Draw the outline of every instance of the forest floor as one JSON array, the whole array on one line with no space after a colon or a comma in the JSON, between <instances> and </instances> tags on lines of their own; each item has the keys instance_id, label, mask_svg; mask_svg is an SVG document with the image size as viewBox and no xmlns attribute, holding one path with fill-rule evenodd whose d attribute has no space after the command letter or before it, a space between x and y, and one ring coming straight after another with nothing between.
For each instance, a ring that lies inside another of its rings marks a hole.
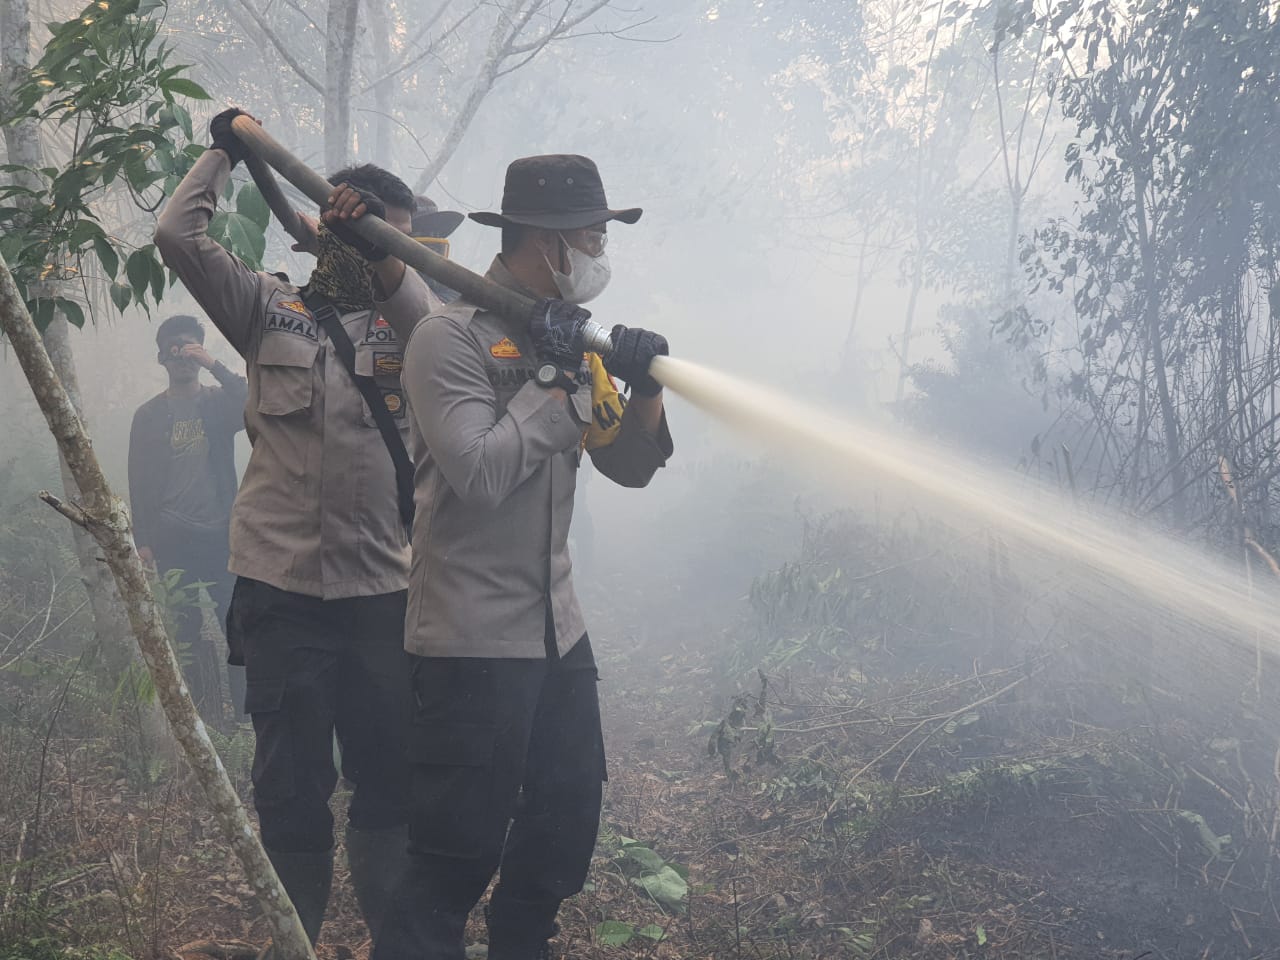
<instances>
[{"instance_id":1,"label":"forest floor","mask_svg":"<svg viewBox=\"0 0 1280 960\"><path fill-rule=\"evenodd\" d=\"M1280 958L1280 916L1272 893L1278 818L1264 819L1261 799L1274 785L1249 783L1248 742L1188 721L1177 704L1147 692L1147 722L1077 712L1075 705L1094 695L1065 662L1038 655L998 670L927 666L876 679L847 663L815 661L749 677L736 697L724 693L723 641L740 628L735 611L699 598L632 590L612 578L583 589L600 661L610 767L601 837L587 890L564 905L557 946L563 958L810 958L1077 958L1209 960ZM7 796L0 821L0 895L9 905L4 937L16 937L13 904L26 894L44 929L64 943L114 943L130 958L229 959L267 937L250 892L189 778L165 775L145 790L105 771L102 743L62 735L0 744L0 751L35 750L43 757L39 795ZM322 960L364 959L370 946L340 856L334 894L319 950ZM226 745L229 767L248 797L248 732ZM635 635L655 601L664 604L664 632ZM340 820L346 795L340 787L334 808ZM477 916L471 939L484 939Z\"/></svg>"}]
</instances>

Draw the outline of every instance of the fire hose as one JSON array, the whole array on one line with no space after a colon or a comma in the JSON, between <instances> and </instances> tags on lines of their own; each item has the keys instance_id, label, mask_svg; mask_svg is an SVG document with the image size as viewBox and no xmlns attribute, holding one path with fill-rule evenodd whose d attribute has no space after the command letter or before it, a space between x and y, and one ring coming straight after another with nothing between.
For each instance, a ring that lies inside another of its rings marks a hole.
<instances>
[{"instance_id":1,"label":"fire hose","mask_svg":"<svg viewBox=\"0 0 1280 960\"><path fill-rule=\"evenodd\" d=\"M372 213L346 223L352 230L420 272L456 291L470 303L520 322L525 321L535 305L532 299L498 284L429 249ZM242 114L231 121L235 134L252 151L247 166L270 209L295 239L302 241L306 238L297 214L271 174L270 167L323 209L336 186L325 179L292 154L251 118ZM583 329L584 350L607 356L613 350L608 330L593 321L587 321Z\"/></svg>"}]
</instances>

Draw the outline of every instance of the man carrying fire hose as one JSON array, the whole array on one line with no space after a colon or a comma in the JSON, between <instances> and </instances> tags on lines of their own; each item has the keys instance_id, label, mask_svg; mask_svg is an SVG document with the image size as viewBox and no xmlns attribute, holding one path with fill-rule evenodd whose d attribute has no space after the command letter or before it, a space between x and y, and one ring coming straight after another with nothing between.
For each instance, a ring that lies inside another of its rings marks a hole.
<instances>
[{"instance_id":1,"label":"man carrying fire hose","mask_svg":"<svg viewBox=\"0 0 1280 960\"><path fill-rule=\"evenodd\" d=\"M246 362L249 397L244 416L253 451L231 514L229 571L237 575L227 625L233 660L247 667L247 704L257 734L252 779L263 843L313 942L323 921L332 878L334 837L329 801L337 780L333 756L334 732L341 746L343 775L353 786L346 840L353 885L370 931L376 933L392 882L405 863L407 788L404 742L408 704L408 661L403 638L409 553L406 531L412 512L412 470L403 443L408 424L400 380L402 345L372 304L367 263L330 228L320 227L316 239L317 264L305 287L248 267L207 236L208 224L233 167L248 154L230 124L242 111L231 109L211 121L212 146L195 164L165 207L154 239L163 258ZM334 176L382 198L388 222L408 233L415 202L412 191L394 175L367 164Z\"/></svg>"},{"instance_id":2,"label":"man carrying fire hose","mask_svg":"<svg viewBox=\"0 0 1280 960\"><path fill-rule=\"evenodd\" d=\"M518 159L508 169L501 213L472 214L474 221L502 228L502 249L486 276L537 301L529 317L502 317L461 299L435 312L422 278L360 239L355 248L374 264L380 311L400 327L425 316L406 344L404 379L415 442L417 511L406 640L413 662L413 712L408 744L411 773L410 859L374 948L373 960L462 960L465 921L495 872L502 868L488 910L490 960L530 960L545 955L561 901L582 889L596 838L605 768L594 659L571 579L568 539L576 476L584 448L600 471L623 486L644 487L672 453L660 386L647 372L653 356L667 353L666 339L645 329L614 327L609 357L585 356L587 311L577 306L601 293L610 275L604 248L608 221L636 222L640 209L609 209L596 165L585 157L558 155ZM612 375L627 381L632 396L624 411L615 391L604 434L592 425L592 388ZM335 222L382 206L353 190L339 188L325 217Z\"/></svg>"}]
</instances>

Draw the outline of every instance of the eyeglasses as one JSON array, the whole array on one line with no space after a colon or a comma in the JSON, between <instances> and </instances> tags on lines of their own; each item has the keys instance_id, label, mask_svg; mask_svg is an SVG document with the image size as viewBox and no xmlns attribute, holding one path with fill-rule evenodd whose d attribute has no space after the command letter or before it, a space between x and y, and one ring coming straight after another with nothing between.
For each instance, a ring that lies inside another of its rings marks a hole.
<instances>
[{"instance_id":1,"label":"eyeglasses","mask_svg":"<svg viewBox=\"0 0 1280 960\"><path fill-rule=\"evenodd\" d=\"M431 237L412 237L413 240L425 246L442 257L448 258L450 251L450 243L447 238Z\"/></svg>"},{"instance_id":2,"label":"eyeglasses","mask_svg":"<svg viewBox=\"0 0 1280 960\"><path fill-rule=\"evenodd\" d=\"M608 240L607 231L602 227L588 227L562 233L561 236L565 243L578 249L593 258L598 258L604 254Z\"/></svg>"}]
</instances>

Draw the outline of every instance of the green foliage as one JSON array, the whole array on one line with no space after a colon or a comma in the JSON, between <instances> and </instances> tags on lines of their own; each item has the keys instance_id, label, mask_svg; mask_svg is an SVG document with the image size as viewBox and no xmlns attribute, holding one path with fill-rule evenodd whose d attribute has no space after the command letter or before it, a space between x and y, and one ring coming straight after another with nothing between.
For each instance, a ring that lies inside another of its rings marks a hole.
<instances>
[{"instance_id":1,"label":"green foliage","mask_svg":"<svg viewBox=\"0 0 1280 960\"><path fill-rule=\"evenodd\" d=\"M760 693L755 696L740 694L734 697L728 714L717 724L710 737L707 752L709 757L720 757L726 776L731 780L736 780L741 775L733 765L734 756L748 729L746 725L749 716L754 722L754 734L755 760L759 763L777 763L778 759L774 751L773 726L772 712L767 701L768 678L761 670L758 674L760 682Z\"/></svg>"},{"instance_id":2,"label":"green foliage","mask_svg":"<svg viewBox=\"0 0 1280 960\"><path fill-rule=\"evenodd\" d=\"M724 650L726 674L736 679L748 672L799 669L811 674L837 670L856 683L864 682L872 667L883 666L885 674L926 658L943 659L949 654L944 637L985 633L988 613L983 601L989 595L988 570L963 563L944 546L957 535L944 526L898 519L890 523L867 523L844 511L806 522L799 556L754 579L749 595L752 623Z\"/></svg>"},{"instance_id":3,"label":"green foliage","mask_svg":"<svg viewBox=\"0 0 1280 960\"><path fill-rule=\"evenodd\" d=\"M74 18L49 25L51 36L42 56L18 92L15 116L0 117L0 123L35 122L43 129L55 129L70 140L70 154L62 165L31 167L12 164L0 168L12 182L0 188L0 253L8 263L38 325L43 328L59 310L77 327L85 322L85 310L69 294L74 283L85 301L91 300L90 285L104 287L117 311L135 305L148 309L159 302L171 280L152 244L134 245L108 231L94 205L121 189L146 213L153 213L205 148L193 143L193 121L182 99L210 99L197 83L181 75L188 67L172 64L172 48L158 38L165 6L163 0L94 0ZM259 265L265 247L261 196L243 200L235 224L218 239L250 264Z\"/></svg>"},{"instance_id":4,"label":"green foliage","mask_svg":"<svg viewBox=\"0 0 1280 960\"><path fill-rule=\"evenodd\" d=\"M1074 134L1063 151L1067 180L1081 198L1071 215L1051 220L1038 230L1022 255L1033 285L1070 302L1066 370L1054 386L1109 447L1094 465L1100 486L1124 488L1133 505L1166 508L1179 529L1198 519L1213 527L1221 526L1218 458L1226 455L1237 475L1253 476L1271 467L1277 438L1271 429L1220 433L1219 422L1260 422L1270 415L1253 392L1265 390L1276 361L1275 312L1267 299L1277 291L1274 266L1280 247L1280 207L1274 187L1272 128L1280 69L1280 25L1270 0L1240 0L1213 4L1137 3L1123 5L1057 0L1036 13L1072 68L1059 84L1058 103ZM1022 308L1008 312L996 328L1020 345L1047 339L1054 325L1053 314ZM1246 509L1270 510L1264 484Z\"/></svg>"},{"instance_id":5,"label":"green foliage","mask_svg":"<svg viewBox=\"0 0 1280 960\"><path fill-rule=\"evenodd\" d=\"M667 934L663 928L655 924L649 924L637 929L625 922L609 919L598 924L595 929L595 940L599 945L612 947L624 946L637 937L657 943L667 939Z\"/></svg>"},{"instance_id":6,"label":"green foliage","mask_svg":"<svg viewBox=\"0 0 1280 960\"><path fill-rule=\"evenodd\" d=\"M801 759L787 765L783 773L762 785L758 791L776 802L826 800L832 799L841 787L839 776L827 765L808 759Z\"/></svg>"},{"instance_id":7,"label":"green foliage","mask_svg":"<svg viewBox=\"0 0 1280 960\"><path fill-rule=\"evenodd\" d=\"M72 947L55 937L44 934L18 934L18 936L0 936L0 960L131 960L131 956L118 947L102 946ZM13 914L5 920L11 924L18 919L29 920L23 904L10 905Z\"/></svg>"},{"instance_id":8,"label":"green foliage","mask_svg":"<svg viewBox=\"0 0 1280 960\"><path fill-rule=\"evenodd\" d=\"M616 920L606 920L597 925L595 932L595 938L597 943L603 946L624 946L636 935L632 925Z\"/></svg>"},{"instance_id":9,"label":"green foliage","mask_svg":"<svg viewBox=\"0 0 1280 960\"><path fill-rule=\"evenodd\" d=\"M636 840L625 837L619 837L620 848L614 862L630 880L632 886L643 892L666 912L683 913L687 906L689 892L687 867L669 862L649 846Z\"/></svg>"},{"instance_id":10,"label":"green foliage","mask_svg":"<svg viewBox=\"0 0 1280 960\"><path fill-rule=\"evenodd\" d=\"M212 727L206 728L211 740L233 784L239 789L244 789L250 782L255 749L255 738L252 728L246 724L236 727L229 735Z\"/></svg>"},{"instance_id":11,"label":"green foliage","mask_svg":"<svg viewBox=\"0 0 1280 960\"><path fill-rule=\"evenodd\" d=\"M869 921L864 921L864 929L857 929L847 926L837 928L844 946L852 960L869 960L876 953L876 937L877 924Z\"/></svg>"}]
</instances>

